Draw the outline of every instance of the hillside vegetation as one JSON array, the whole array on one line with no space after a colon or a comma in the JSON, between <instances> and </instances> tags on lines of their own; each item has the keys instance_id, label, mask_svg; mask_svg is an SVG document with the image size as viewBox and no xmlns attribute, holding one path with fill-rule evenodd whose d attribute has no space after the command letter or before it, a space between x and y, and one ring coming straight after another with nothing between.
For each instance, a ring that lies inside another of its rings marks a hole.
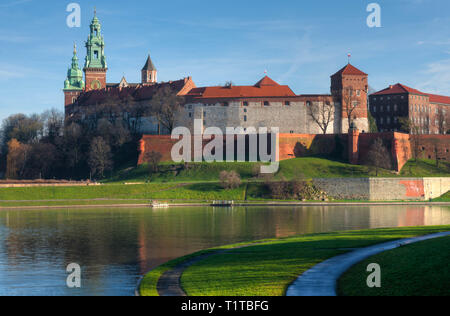
<instances>
[{"instance_id":1,"label":"hillside vegetation","mask_svg":"<svg viewBox=\"0 0 450 316\"><path fill-rule=\"evenodd\" d=\"M147 166L143 165L134 168L130 168L119 171L112 177L103 182L105 183L144 182L150 181L154 183L176 182L181 183L206 182L217 182L221 171L225 170L230 171L235 171L240 175L242 180L255 180L259 169L260 163L236 162L234 163L191 163L186 166L182 164L175 165L164 163L159 167L160 171L154 174L150 178ZM289 180L295 178L344 178L353 177L357 178L366 177L375 177L375 172L368 166L353 165L346 163L322 158L310 157L308 158L298 158L280 162L279 172L275 175L275 179L284 179ZM440 177L450 176L450 163L441 161L438 168L433 160L419 160L416 162L411 159L403 168L399 175L390 170L380 170L378 177L394 177L398 176L411 177Z\"/></svg>"}]
</instances>

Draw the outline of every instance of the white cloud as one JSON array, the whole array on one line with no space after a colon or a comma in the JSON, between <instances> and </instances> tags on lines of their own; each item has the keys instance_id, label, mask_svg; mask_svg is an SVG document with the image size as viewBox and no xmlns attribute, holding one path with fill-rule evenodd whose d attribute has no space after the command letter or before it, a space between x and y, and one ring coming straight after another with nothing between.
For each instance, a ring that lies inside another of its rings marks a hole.
<instances>
[{"instance_id":1,"label":"white cloud","mask_svg":"<svg viewBox=\"0 0 450 316\"><path fill-rule=\"evenodd\" d=\"M24 77L24 74L16 72L9 71L9 70L0 69L0 80L5 80L15 78L19 78Z\"/></svg>"},{"instance_id":2,"label":"white cloud","mask_svg":"<svg viewBox=\"0 0 450 316\"><path fill-rule=\"evenodd\" d=\"M15 0L17 1L8 2L10 3L1 4L0 7L4 8L9 7L10 7L26 3L33 1L31 0Z\"/></svg>"},{"instance_id":3,"label":"white cloud","mask_svg":"<svg viewBox=\"0 0 450 316\"><path fill-rule=\"evenodd\" d=\"M426 92L446 95L450 95L450 59L447 59L434 62L427 65L426 69L422 72L424 80L417 84L418 89Z\"/></svg>"}]
</instances>

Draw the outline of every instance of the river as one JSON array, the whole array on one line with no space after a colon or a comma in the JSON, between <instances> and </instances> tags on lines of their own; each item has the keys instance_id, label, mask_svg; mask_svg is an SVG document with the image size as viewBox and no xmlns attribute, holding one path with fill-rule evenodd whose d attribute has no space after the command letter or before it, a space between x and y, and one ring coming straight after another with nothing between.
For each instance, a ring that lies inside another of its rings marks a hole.
<instances>
[{"instance_id":1,"label":"river","mask_svg":"<svg viewBox=\"0 0 450 316\"><path fill-rule=\"evenodd\" d=\"M438 225L450 224L450 207L436 206L369 206L261 207L214 208L210 207L155 209L138 209L134 208L37 210L10 210L0 211L0 295L107 295L132 296L139 277L151 269L172 259L197 251L221 245L267 238L292 236L302 234L346 230L388 227ZM81 289L69 289L66 284L67 275L66 266L76 262L81 268Z\"/></svg>"}]
</instances>

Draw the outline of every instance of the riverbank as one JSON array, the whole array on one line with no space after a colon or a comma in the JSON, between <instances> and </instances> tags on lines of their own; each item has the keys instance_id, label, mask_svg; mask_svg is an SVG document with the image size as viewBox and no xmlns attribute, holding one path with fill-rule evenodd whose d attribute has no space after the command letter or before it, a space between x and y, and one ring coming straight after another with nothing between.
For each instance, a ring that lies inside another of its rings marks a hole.
<instances>
[{"instance_id":1,"label":"riverbank","mask_svg":"<svg viewBox=\"0 0 450 316\"><path fill-rule=\"evenodd\" d=\"M152 201L146 200L79 200L62 200L60 201L0 201L0 210L5 209L49 209L72 208L153 208ZM232 207L256 207L260 206L269 207L318 207L347 206L351 207L358 206L405 206L409 205L418 206L450 206L450 202L434 202L406 201L402 202L394 201L379 202L345 201L321 202L316 201L304 202L292 202L273 201L269 202L235 202ZM186 202L180 201L176 203L170 203L164 202L166 208L183 207L221 207L209 202Z\"/></svg>"},{"instance_id":2,"label":"riverbank","mask_svg":"<svg viewBox=\"0 0 450 316\"><path fill-rule=\"evenodd\" d=\"M310 206L359 205L450 205L450 192L432 201L399 200L395 201L391 200L380 201L358 200L330 199L326 201L316 201L282 200L270 199L264 192L264 185L259 182L246 182L237 188L228 190L222 188L218 182L206 182L204 183L157 183L135 184L107 184L95 186L55 187L2 188L0 188L0 208L43 207L63 207L67 206L74 207L98 206L121 207L125 206L134 207L146 207L151 206L153 202L160 202L172 207L183 206L210 206L215 201L234 201L236 206Z\"/></svg>"},{"instance_id":3,"label":"riverbank","mask_svg":"<svg viewBox=\"0 0 450 316\"><path fill-rule=\"evenodd\" d=\"M371 257L355 265L346 272L340 279L338 283L338 293L342 296L450 296L450 269L447 268L450 261L450 237L440 238L421 242L381 253ZM382 267L382 283L380 288L368 288L364 282L360 282L367 276L366 267L374 261Z\"/></svg>"},{"instance_id":4,"label":"riverbank","mask_svg":"<svg viewBox=\"0 0 450 316\"><path fill-rule=\"evenodd\" d=\"M181 274L180 285L183 291L190 296L281 296L285 294L287 288L297 277L317 264L332 257L348 252L356 248L366 247L390 241L436 233L450 230L450 225L431 227L413 227L352 231L306 235L295 237L259 241L248 244L244 243L211 249L171 261L149 272L143 279L139 287L141 296L156 296L160 294L158 290L158 282L162 276L187 261L199 256L209 255L184 269Z\"/></svg>"}]
</instances>

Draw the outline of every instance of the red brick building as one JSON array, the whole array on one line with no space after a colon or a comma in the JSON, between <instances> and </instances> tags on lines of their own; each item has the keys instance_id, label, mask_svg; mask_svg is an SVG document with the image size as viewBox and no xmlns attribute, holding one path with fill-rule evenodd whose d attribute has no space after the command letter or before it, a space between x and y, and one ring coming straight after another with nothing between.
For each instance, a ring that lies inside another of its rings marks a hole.
<instances>
[{"instance_id":1,"label":"red brick building","mask_svg":"<svg viewBox=\"0 0 450 316\"><path fill-rule=\"evenodd\" d=\"M396 131L408 132L422 134L448 134L450 129L450 97L443 96L425 93L399 83L370 95L369 99L371 115L375 118L377 126L380 132ZM405 120L410 124L410 130L405 130Z\"/></svg>"}]
</instances>

